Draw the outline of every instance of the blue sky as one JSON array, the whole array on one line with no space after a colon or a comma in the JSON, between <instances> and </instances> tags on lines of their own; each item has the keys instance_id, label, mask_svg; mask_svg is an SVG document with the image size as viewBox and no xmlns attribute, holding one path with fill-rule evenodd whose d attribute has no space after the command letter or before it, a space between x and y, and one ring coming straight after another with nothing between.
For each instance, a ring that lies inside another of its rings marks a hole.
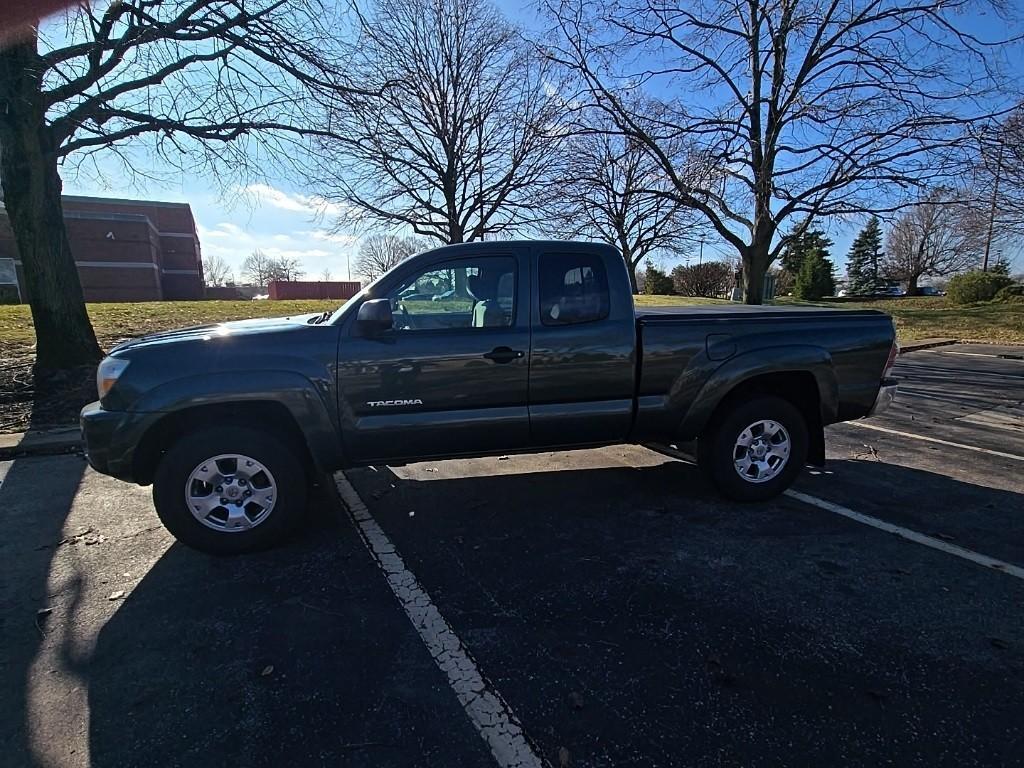
<instances>
[{"instance_id":1,"label":"blue sky","mask_svg":"<svg viewBox=\"0 0 1024 768\"><path fill-rule=\"evenodd\" d=\"M71 175L65 179L64 191L68 194L145 198L190 203L197 222L204 257L219 255L230 264L240 279L239 267L245 257L258 247L270 255L299 258L309 279L318 279L326 268L334 279L348 279L349 263L354 264L359 241L355 232L330 232L336 210L320 200L311 192L284 178L271 177L258 184L232 188L223 193L211 180L192 176L169 183L153 183L126 193L125 185L112 165L104 180ZM833 259L842 272L845 262L845 255L860 223L822 222L834 241ZM499 0L498 5L511 19L528 29L537 30L540 24L531 4ZM969 26L983 36L998 36L1006 33L1005 26L993 16L975 16L970 19ZM708 242L704 249L704 260L715 258L735 259L735 252L723 244ZM1014 54L1019 70L1024 70L1024 57L1018 49ZM157 173L166 176L166 169L156 168ZM1022 268L1024 259L1017 257L1017 266Z\"/></svg>"}]
</instances>

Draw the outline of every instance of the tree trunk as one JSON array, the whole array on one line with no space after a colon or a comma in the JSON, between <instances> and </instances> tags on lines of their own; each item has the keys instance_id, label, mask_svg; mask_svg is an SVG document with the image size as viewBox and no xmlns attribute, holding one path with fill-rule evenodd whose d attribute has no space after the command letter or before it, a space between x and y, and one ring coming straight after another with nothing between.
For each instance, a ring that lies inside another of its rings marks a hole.
<instances>
[{"instance_id":1,"label":"tree trunk","mask_svg":"<svg viewBox=\"0 0 1024 768\"><path fill-rule=\"evenodd\" d=\"M748 247L742 255L743 295L743 302L748 305L758 305L763 304L764 296L764 283L769 264L769 242L755 243Z\"/></svg>"},{"instance_id":2,"label":"tree trunk","mask_svg":"<svg viewBox=\"0 0 1024 768\"><path fill-rule=\"evenodd\" d=\"M628 270L628 272L632 294L635 295L639 294L637 276L636 272L637 264L632 257L632 255L628 250L623 250L622 254Z\"/></svg>"},{"instance_id":3,"label":"tree trunk","mask_svg":"<svg viewBox=\"0 0 1024 768\"><path fill-rule=\"evenodd\" d=\"M37 377L83 365L96 363L102 355L87 313L76 265L72 257L64 223L56 151L41 105L38 57L34 39L0 50L0 148L0 181L20 260L37 340L35 369Z\"/></svg>"},{"instance_id":4,"label":"tree trunk","mask_svg":"<svg viewBox=\"0 0 1024 768\"><path fill-rule=\"evenodd\" d=\"M921 277L918 275L912 275L908 277L907 284L907 289L906 296L917 296L919 292L918 282Z\"/></svg>"}]
</instances>

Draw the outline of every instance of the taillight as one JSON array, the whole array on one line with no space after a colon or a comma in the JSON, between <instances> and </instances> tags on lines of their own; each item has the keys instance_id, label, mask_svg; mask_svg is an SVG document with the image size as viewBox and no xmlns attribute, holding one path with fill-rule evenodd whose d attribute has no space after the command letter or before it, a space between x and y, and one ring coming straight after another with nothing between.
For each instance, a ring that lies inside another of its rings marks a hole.
<instances>
[{"instance_id":1,"label":"taillight","mask_svg":"<svg viewBox=\"0 0 1024 768\"><path fill-rule=\"evenodd\" d=\"M899 347L898 343L894 338L883 372L883 379L888 378L890 373L896 362L899 352Z\"/></svg>"}]
</instances>

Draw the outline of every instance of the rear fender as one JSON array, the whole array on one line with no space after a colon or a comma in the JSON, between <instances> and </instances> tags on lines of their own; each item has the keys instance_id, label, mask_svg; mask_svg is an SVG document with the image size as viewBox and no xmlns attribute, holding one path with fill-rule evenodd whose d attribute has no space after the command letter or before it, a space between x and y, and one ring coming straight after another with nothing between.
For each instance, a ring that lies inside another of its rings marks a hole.
<instances>
[{"instance_id":1,"label":"rear fender","mask_svg":"<svg viewBox=\"0 0 1024 768\"><path fill-rule=\"evenodd\" d=\"M678 430L681 439L694 439L704 430L719 404L731 393L743 384L754 384L757 377L772 376L789 373L811 373L817 386L820 424L834 422L839 403L838 382L829 351L813 345L787 345L758 349L737 355L715 370L705 382L683 417Z\"/></svg>"}]
</instances>

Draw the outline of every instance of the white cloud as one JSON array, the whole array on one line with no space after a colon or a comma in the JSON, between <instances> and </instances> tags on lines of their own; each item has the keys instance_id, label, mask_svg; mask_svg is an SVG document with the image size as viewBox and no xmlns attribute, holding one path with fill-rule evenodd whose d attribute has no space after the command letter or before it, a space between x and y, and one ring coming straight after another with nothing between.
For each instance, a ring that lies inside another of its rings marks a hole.
<instances>
[{"instance_id":1,"label":"white cloud","mask_svg":"<svg viewBox=\"0 0 1024 768\"><path fill-rule=\"evenodd\" d=\"M308 231L300 231L296 233L314 240L334 243L340 245L351 246L355 244L359 241L359 237L355 235L331 232L326 230L319 229Z\"/></svg>"},{"instance_id":2,"label":"white cloud","mask_svg":"<svg viewBox=\"0 0 1024 768\"><path fill-rule=\"evenodd\" d=\"M289 193L266 184L252 184L236 188L239 193L253 198L260 203L268 205L282 210L307 214L311 216L319 216L323 215L335 217L341 214L345 210L344 206L330 202L319 196L304 195L297 193Z\"/></svg>"}]
</instances>

